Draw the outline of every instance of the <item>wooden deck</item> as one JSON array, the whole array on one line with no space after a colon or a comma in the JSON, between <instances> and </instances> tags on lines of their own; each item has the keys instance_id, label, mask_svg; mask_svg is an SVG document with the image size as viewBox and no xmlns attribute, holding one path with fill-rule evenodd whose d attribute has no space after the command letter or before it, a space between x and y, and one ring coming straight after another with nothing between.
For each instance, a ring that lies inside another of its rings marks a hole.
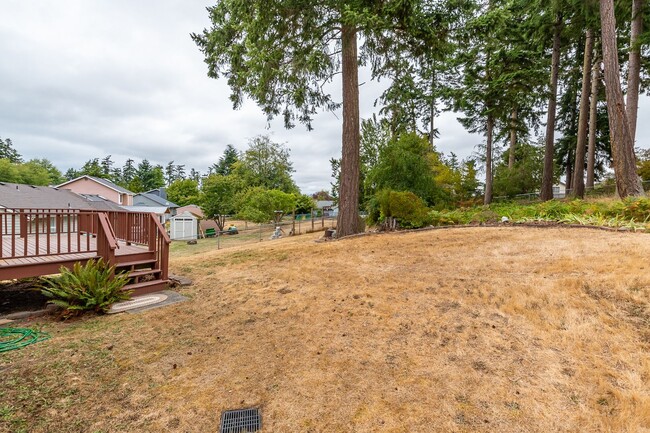
<instances>
[{"instance_id":1,"label":"wooden deck","mask_svg":"<svg viewBox=\"0 0 650 433\"><path fill-rule=\"evenodd\" d=\"M14 274L17 268L25 267L23 274L27 276L32 274L35 267L41 268L45 272L56 272L61 266L76 262L85 262L90 259L99 257L97 250L97 241L95 236L85 234L78 236L63 236L43 234L39 235L28 235L26 239L20 238L12 244L11 236L2 236L2 253L0 257L0 280L3 279L3 267L5 271L11 269ZM147 246L129 245L122 241L117 241L116 258L123 256L130 256L148 252Z\"/></svg>"},{"instance_id":2,"label":"wooden deck","mask_svg":"<svg viewBox=\"0 0 650 433\"><path fill-rule=\"evenodd\" d=\"M143 212L81 210L77 209L10 209L0 208L0 281L56 274L60 273L61 267L71 268L77 263L85 264L88 260L101 257L118 272L130 272L130 277L125 289L137 294L165 289L168 280L169 236L154 214Z\"/></svg>"},{"instance_id":3,"label":"wooden deck","mask_svg":"<svg viewBox=\"0 0 650 433\"><path fill-rule=\"evenodd\" d=\"M7 264L4 260L28 260L26 263L31 259L44 260L54 257L77 255L87 256L88 254L97 253L97 241L95 236L84 234L77 236L61 236L53 234L49 235L45 234L35 235L30 234L25 238L18 238L10 236L3 236L0 242L2 249L0 256L0 265ZM118 247L116 251L116 255L122 255L142 252L146 251L146 247L138 246L133 244L129 245L122 241L118 241Z\"/></svg>"}]
</instances>

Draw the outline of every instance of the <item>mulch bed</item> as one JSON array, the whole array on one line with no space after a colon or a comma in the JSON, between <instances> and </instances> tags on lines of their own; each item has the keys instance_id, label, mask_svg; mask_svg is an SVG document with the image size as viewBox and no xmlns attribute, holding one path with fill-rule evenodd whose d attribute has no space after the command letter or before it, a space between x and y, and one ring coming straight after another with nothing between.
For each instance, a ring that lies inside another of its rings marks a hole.
<instances>
[{"instance_id":1,"label":"mulch bed","mask_svg":"<svg viewBox=\"0 0 650 433\"><path fill-rule=\"evenodd\" d=\"M25 279L23 280L4 282L0 282L0 315L21 311L33 311L40 310L46 307L47 298L41 294L40 290L36 288L36 279Z\"/></svg>"}]
</instances>

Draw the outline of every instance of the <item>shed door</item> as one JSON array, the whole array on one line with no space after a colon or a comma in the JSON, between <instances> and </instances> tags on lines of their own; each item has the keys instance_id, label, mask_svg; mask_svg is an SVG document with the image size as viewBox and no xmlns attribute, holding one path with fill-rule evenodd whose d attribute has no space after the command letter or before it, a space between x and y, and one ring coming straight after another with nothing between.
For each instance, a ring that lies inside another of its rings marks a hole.
<instances>
[{"instance_id":1,"label":"shed door","mask_svg":"<svg viewBox=\"0 0 650 433\"><path fill-rule=\"evenodd\" d=\"M196 220L189 218L174 218L172 226L172 239L196 239Z\"/></svg>"}]
</instances>

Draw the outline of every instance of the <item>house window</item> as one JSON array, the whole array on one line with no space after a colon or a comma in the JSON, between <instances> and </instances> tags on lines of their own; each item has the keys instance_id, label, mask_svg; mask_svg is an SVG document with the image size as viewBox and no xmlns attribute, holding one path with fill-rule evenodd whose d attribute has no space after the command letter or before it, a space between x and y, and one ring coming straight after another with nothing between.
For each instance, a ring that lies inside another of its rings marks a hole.
<instances>
[{"instance_id":1,"label":"house window","mask_svg":"<svg viewBox=\"0 0 650 433\"><path fill-rule=\"evenodd\" d=\"M122 193L118 193L118 204L123 204L123 195Z\"/></svg>"}]
</instances>

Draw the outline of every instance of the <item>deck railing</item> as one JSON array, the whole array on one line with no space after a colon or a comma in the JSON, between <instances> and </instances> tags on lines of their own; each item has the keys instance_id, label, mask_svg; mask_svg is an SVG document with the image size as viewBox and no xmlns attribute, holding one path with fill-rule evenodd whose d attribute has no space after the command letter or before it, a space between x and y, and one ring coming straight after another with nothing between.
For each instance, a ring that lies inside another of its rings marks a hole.
<instances>
[{"instance_id":1,"label":"deck railing","mask_svg":"<svg viewBox=\"0 0 650 433\"><path fill-rule=\"evenodd\" d=\"M38 209L0 209L0 258L23 258L83 253L96 251L96 243L92 241L93 236L97 236L98 222L98 213L89 211Z\"/></svg>"},{"instance_id":2,"label":"deck railing","mask_svg":"<svg viewBox=\"0 0 650 433\"><path fill-rule=\"evenodd\" d=\"M161 271L161 280L167 280L168 278L169 246L171 242L170 238L163 226L160 222L155 214L151 213L150 216L150 226L151 230L149 238L151 242L149 244L149 250L151 251L155 250L157 266Z\"/></svg>"},{"instance_id":3,"label":"deck railing","mask_svg":"<svg viewBox=\"0 0 650 433\"><path fill-rule=\"evenodd\" d=\"M114 263L115 251L119 247L118 240L128 244L136 244L147 246L147 250L155 254L157 265L163 274L163 279L167 279L168 258L170 238L154 213L142 213L123 211L101 211L66 209L0 209L0 259L27 259L34 257L62 255L95 252L109 263Z\"/></svg>"},{"instance_id":4,"label":"deck railing","mask_svg":"<svg viewBox=\"0 0 650 433\"><path fill-rule=\"evenodd\" d=\"M106 214L115 232L116 238L129 244L150 245L149 239L150 233L149 228L151 224L150 219L150 213L146 213L122 211L107 211Z\"/></svg>"}]
</instances>

